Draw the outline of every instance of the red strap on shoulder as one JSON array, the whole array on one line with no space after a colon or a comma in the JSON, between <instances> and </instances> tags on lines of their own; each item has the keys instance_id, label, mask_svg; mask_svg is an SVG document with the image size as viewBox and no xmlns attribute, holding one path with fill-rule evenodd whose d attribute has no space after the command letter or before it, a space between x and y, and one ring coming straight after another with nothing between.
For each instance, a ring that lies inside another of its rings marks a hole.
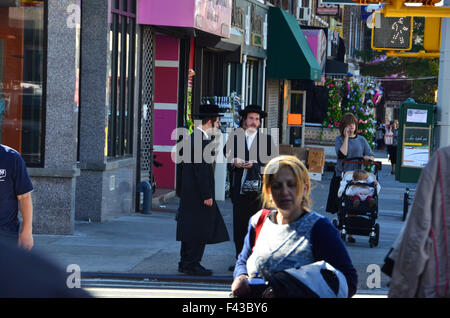
<instances>
[{"instance_id":1,"label":"red strap on shoulder","mask_svg":"<svg viewBox=\"0 0 450 318\"><path fill-rule=\"evenodd\" d=\"M259 218L255 228L255 237L254 244L252 250L256 244L259 234L266 218L270 211L269 209L263 209L263 210Z\"/></svg>"}]
</instances>

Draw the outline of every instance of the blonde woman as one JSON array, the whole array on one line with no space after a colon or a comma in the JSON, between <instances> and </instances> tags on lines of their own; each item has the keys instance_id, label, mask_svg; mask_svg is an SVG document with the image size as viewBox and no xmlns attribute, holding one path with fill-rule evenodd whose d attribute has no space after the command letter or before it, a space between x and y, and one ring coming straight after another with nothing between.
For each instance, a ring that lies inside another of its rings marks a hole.
<instances>
[{"instance_id":1,"label":"blonde woman","mask_svg":"<svg viewBox=\"0 0 450 318\"><path fill-rule=\"evenodd\" d=\"M261 277L263 272L275 273L290 268L298 268L322 260L330 264L344 274L348 285L348 298L355 294L357 285L357 274L345 246L337 230L327 219L312 211L310 195L311 186L308 172L305 166L296 156L279 156L269 161L265 168L264 173L262 196L264 206L269 207L270 211L262 222L260 218L264 210L260 211L251 217L248 228L248 232L244 242L244 247L237 260L234 273L234 281L232 285L232 293L238 297L244 297L251 292L248 282L249 277ZM258 222L263 225L258 225L258 236L255 243L255 232Z\"/></svg>"}]
</instances>

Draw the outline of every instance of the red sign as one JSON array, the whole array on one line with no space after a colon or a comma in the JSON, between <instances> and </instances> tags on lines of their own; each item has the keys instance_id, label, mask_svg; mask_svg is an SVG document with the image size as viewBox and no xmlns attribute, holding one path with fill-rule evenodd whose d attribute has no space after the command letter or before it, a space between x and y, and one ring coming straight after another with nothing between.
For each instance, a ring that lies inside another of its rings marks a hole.
<instances>
[{"instance_id":1,"label":"red sign","mask_svg":"<svg viewBox=\"0 0 450 318\"><path fill-rule=\"evenodd\" d=\"M44 7L44 1L42 0L20 0L20 7Z\"/></svg>"}]
</instances>

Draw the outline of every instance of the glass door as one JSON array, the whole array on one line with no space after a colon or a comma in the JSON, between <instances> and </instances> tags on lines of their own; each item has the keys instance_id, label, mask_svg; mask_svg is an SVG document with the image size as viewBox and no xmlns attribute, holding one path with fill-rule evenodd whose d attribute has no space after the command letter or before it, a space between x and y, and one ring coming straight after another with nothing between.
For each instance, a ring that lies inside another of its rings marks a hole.
<instances>
[{"instance_id":1,"label":"glass door","mask_svg":"<svg viewBox=\"0 0 450 318\"><path fill-rule=\"evenodd\" d=\"M289 133L289 144L299 147L304 147L304 123L306 108L306 91L299 91L293 90L290 94L290 104L288 110L287 117L287 121Z\"/></svg>"}]
</instances>

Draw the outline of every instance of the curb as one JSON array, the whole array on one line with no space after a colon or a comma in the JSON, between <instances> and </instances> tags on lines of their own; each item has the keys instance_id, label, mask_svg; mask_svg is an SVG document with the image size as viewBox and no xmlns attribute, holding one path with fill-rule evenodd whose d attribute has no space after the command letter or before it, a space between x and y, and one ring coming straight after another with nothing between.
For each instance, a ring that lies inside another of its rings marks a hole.
<instances>
[{"instance_id":1,"label":"curb","mask_svg":"<svg viewBox=\"0 0 450 318\"><path fill-rule=\"evenodd\" d=\"M214 283L227 284L231 285L233 281L233 275L225 276L195 276L180 274L149 274L127 273L115 273L93 272L81 272L81 278L85 280L88 279L111 279L134 280L146 280L162 282L184 282L207 283Z\"/></svg>"},{"instance_id":2,"label":"curb","mask_svg":"<svg viewBox=\"0 0 450 318\"><path fill-rule=\"evenodd\" d=\"M159 207L160 205L165 203L176 196L176 191L174 190L169 192L168 192L159 196L152 198L152 208L155 207Z\"/></svg>"}]
</instances>

